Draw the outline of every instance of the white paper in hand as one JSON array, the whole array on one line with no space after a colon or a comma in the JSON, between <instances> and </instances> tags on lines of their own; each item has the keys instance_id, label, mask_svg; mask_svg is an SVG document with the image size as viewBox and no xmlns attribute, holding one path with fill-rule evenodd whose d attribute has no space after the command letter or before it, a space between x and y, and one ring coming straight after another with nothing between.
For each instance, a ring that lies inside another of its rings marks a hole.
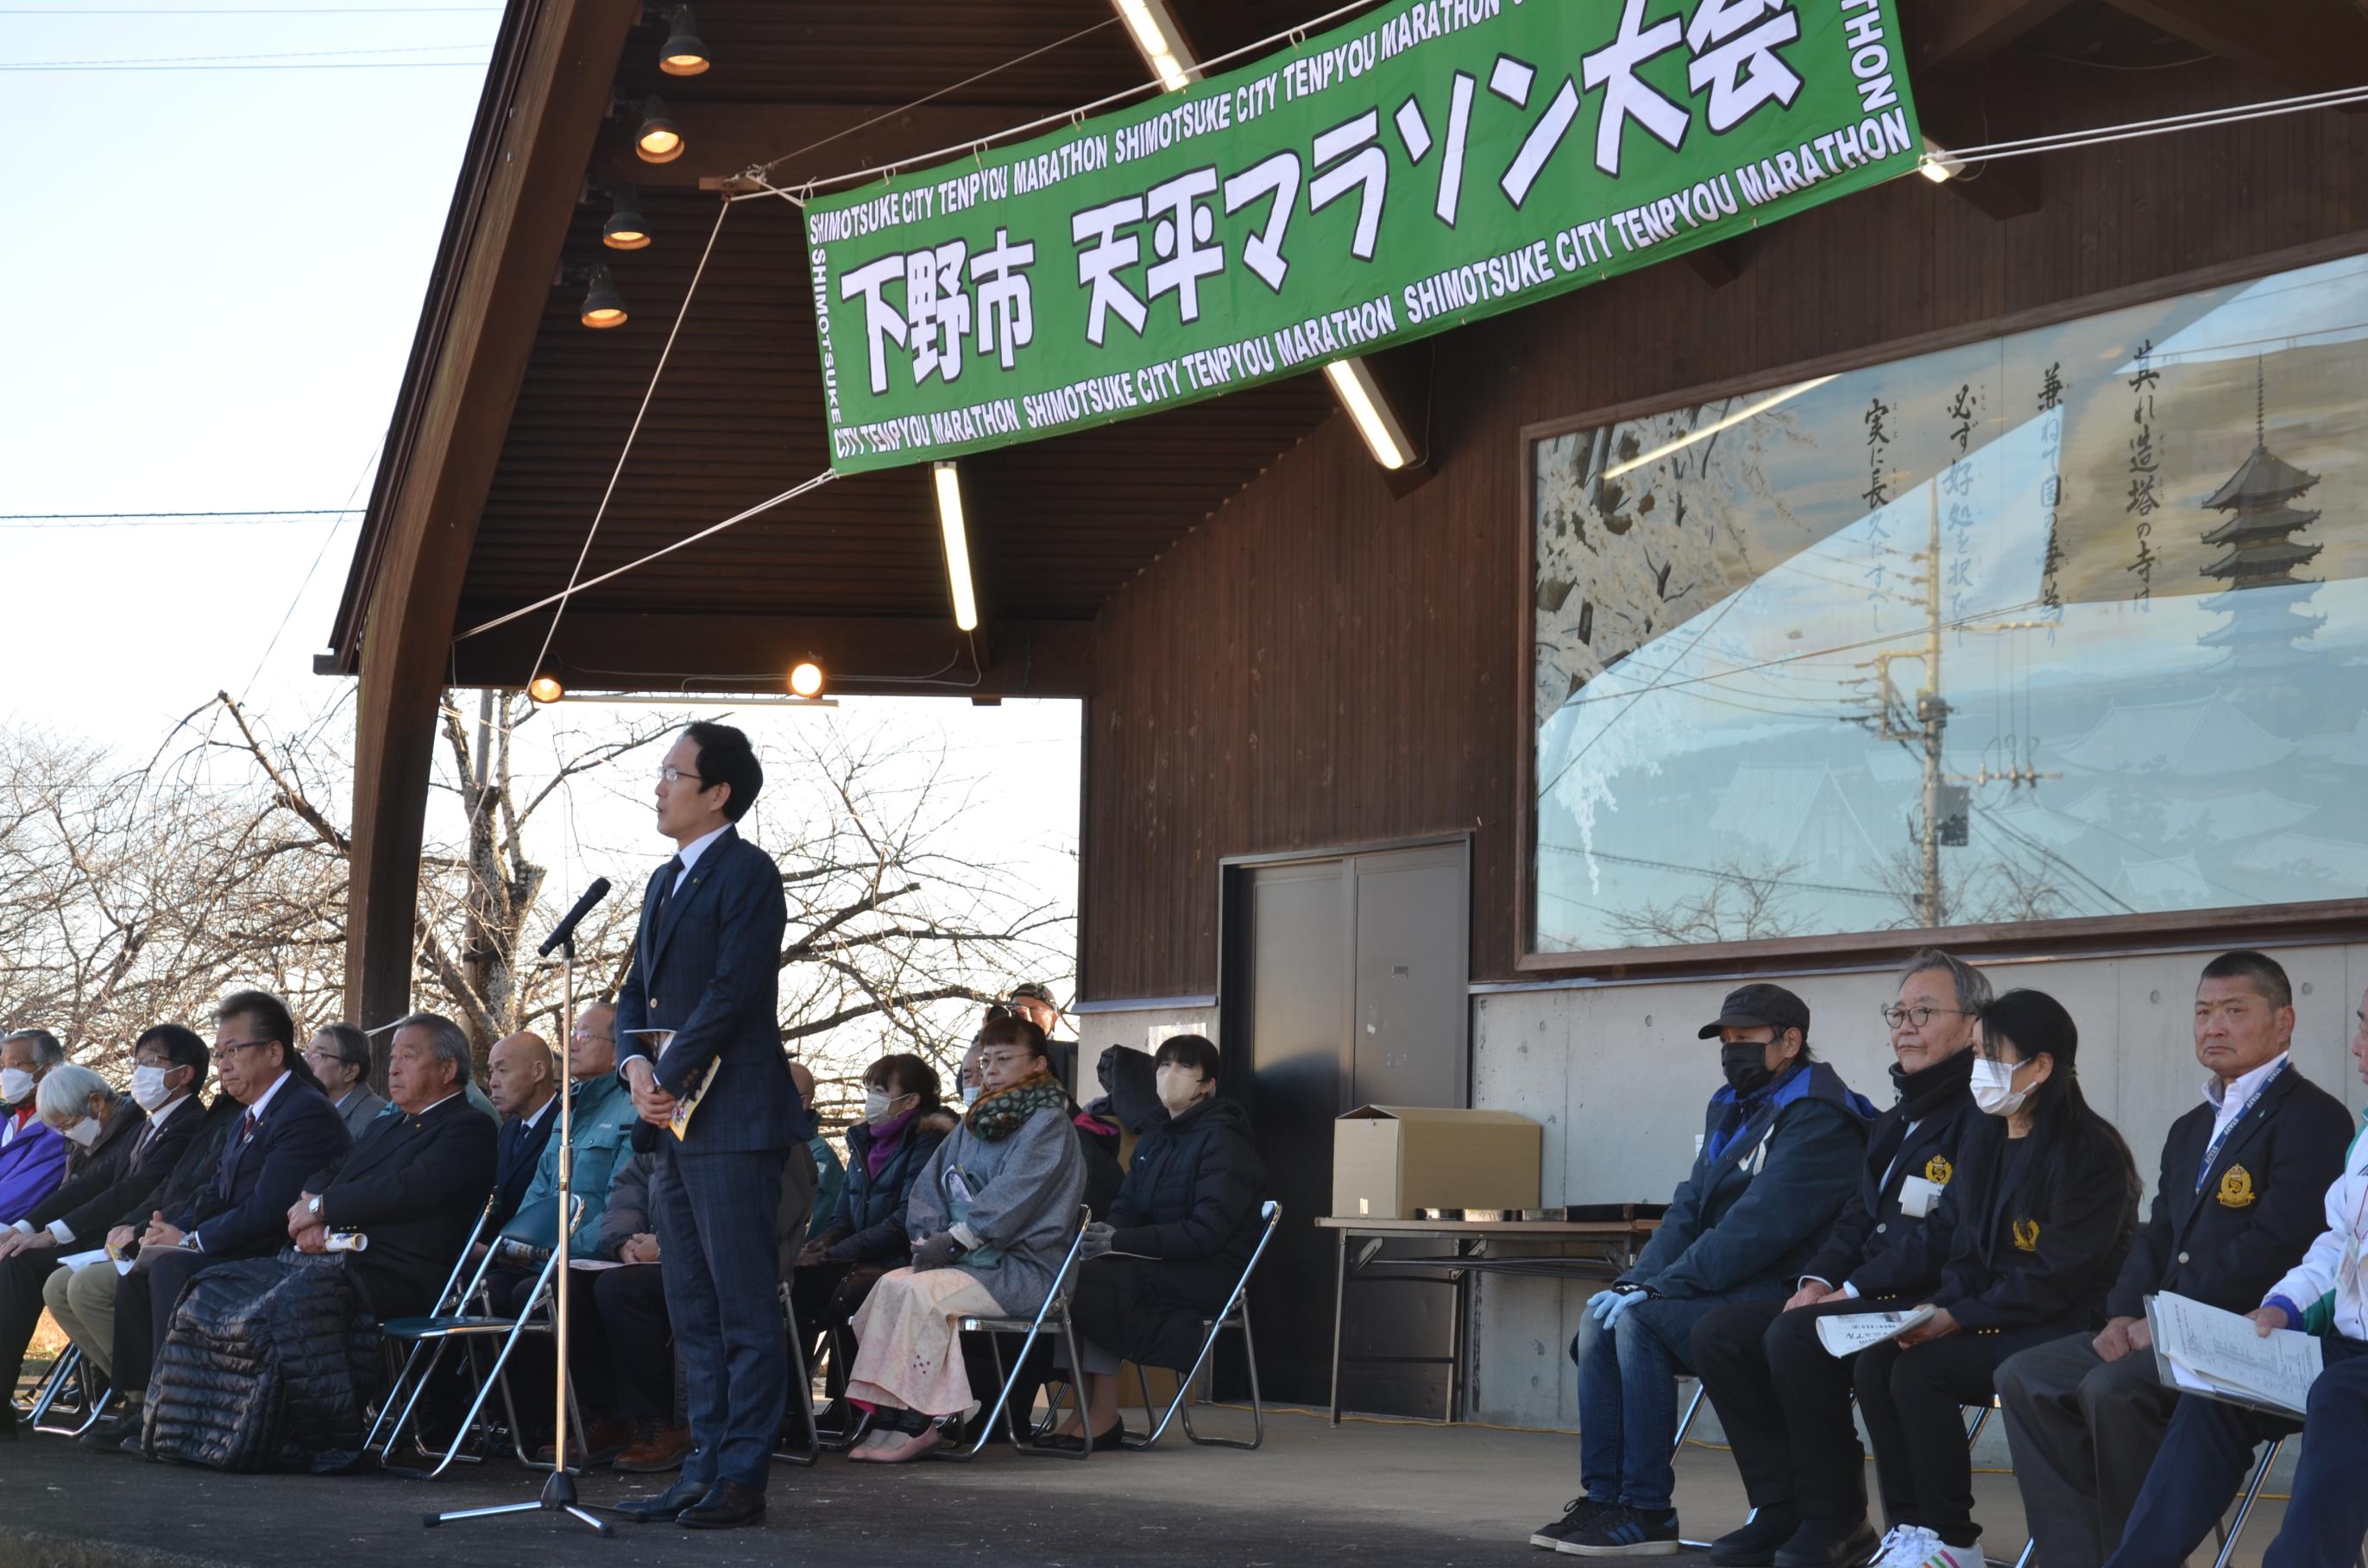
<instances>
[{"instance_id":1,"label":"white paper in hand","mask_svg":"<svg viewBox=\"0 0 2368 1568\"><path fill-rule=\"evenodd\" d=\"M2309 1335L2282 1328L2263 1337L2249 1319L2171 1292L2162 1292L2147 1299L2147 1319L2160 1371L2167 1386L2249 1406L2304 1415L2309 1389L2323 1367L2320 1343Z\"/></svg>"},{"instance_id":2,"label":"white paper in hand","mask_svg":"<svg viewBox=\"0 0 2368 1568\"><path fill-rule=\"evenodd\" d=\"M1819 1318L1816 1327L1817 1336L1829 1354L1845 1359L1873 1346L1896 1337L1930 1320L1937 1313L1934 1308L1927 1304L1907 1312L1880 1312L1835 1315Z\"/></svg>"}]
</instances>

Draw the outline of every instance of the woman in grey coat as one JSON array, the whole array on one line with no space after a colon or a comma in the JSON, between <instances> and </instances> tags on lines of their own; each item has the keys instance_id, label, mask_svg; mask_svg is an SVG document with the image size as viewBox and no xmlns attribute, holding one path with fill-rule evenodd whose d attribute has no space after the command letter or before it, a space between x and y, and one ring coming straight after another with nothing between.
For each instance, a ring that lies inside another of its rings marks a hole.
<instances>
[{"instance_id":1,"label":"woman in grey coat","mask_svg":"<svg viewBox=\"0 0 2368 1568\"><path fill-rule=\"evenodd\" d=\"M1085 1182L1084 1162L1069 1119L1067 1094L1052 1076L1045 1037L1025 1018L990 1017L975 1038L981 1095L915 1181L906 1219L915 1239L912 1266L882 1276L853 1322L859 1344L847 1391L849 1400L872 1413L874 1431L849 1457L863 1462L899 1462L919 1457L941 1440L934 1418L961 1415L973 1403L954 1324L963 1315L1029 1316L1042 1305L1075 1233Z\"/></svg>"}]
</instances>

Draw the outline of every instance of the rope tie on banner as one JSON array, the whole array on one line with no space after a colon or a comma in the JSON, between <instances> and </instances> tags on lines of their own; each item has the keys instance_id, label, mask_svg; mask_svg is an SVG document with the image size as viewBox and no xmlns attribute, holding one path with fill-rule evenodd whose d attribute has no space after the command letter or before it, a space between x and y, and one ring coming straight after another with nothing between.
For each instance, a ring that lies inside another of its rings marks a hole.
<instances>
[{"instance_id":1,"label":"rope tie on banner","mask_svg":"<svg viewBox=\"0 0 2368 1568\"><path fill-rule=\"evenodd\" d=\"M2236 105L2134 122L1968 146L1945 148L1933 160L1965 165L2044 152L2070 150L2145 137L2251 121L2323 108L2340 108L2368 100L2368 84L2258 103Z\"/></svg>"}]
</instances>

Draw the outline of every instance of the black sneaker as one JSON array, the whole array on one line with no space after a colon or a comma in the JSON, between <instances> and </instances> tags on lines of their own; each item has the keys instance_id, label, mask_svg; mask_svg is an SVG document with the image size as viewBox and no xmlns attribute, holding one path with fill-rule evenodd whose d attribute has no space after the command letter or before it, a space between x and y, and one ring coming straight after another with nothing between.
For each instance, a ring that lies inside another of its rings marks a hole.
<instances>
[{"instance_id":1,"label":"black sneaker","mask_svg":"<svg viewBox=\"0 0 2368 1568\"><path fill-rule=\"evenodd\" d=\"M1556 1546L1557 1552L1577 1555L1612 1556L1672 1554L1678 1551L1679 1532L1677 1515L1674 1509L1649 1516L1622 1504L1604 1508L1591 1522L1565 1533Z\"/></svg>"},{"instance_id":2,"label":"black sneaker","mask_svg":"<svg viewBox=\"0 0 2368 1568\"><path fill-rule=\"evenodd\" d=\"M1786 1544L1799 1528L1801 1520L1790 1504L1759 1508L1745 1525L1710 1543L1709 1560L1719 1568L1762 1568L1774 1562L1777 1550Z\"/></svg>"},{"instance_id":3,"label":"black sneaker","mask_svg":"<svg viewBox=\"0 0 2368 1568\"><path fill-rule=\"evenodd\" d=\"M1529 1539L1532 1546L1554 1551L1572 1531L1591 1525L1600 1515L1617 1506L1583 1496L1568 1503L1561 1518L1539 1528Z\"/></svg>"}]
</instances>

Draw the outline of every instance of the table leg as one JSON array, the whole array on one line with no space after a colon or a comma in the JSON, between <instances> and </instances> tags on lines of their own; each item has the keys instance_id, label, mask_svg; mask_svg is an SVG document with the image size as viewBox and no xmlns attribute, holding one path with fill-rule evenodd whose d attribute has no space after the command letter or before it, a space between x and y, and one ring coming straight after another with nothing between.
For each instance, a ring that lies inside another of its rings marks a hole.
<instances>
[{"instance_id":1,"label":"table leg","mask_svg":"<svg viewBox=\"0 0 2368 1568\"><path fill-rule=\"evenodd\" d=\"M1450 1355L1445 1422L1452 1425L1460 1419L1463 1378L1466 1351L1465 1328L1471 1277L1467 1271L1456 1270L1452 1276L1451 1290ZM1459 1239L1454 1245L1454 1254L1459 1259L1466 1256L1464 1242Z\"/></svg>"},{"instance_id":2,"label":"table leg","mask_svg":"<svg viewBox=\"0 0 2368 1568\"><path fill-rule=\"evenodd\" d=\"M1344 1229L1336 1232L1338 1246L1336 1271L1336 1291L1330 1370L1330 1425L1336 1428L1340 1423L1341 1412L1340 1371L1341 1367L1345 1291L1349 1278L1349 1233Z\"/></svg>"}]
</instances>

